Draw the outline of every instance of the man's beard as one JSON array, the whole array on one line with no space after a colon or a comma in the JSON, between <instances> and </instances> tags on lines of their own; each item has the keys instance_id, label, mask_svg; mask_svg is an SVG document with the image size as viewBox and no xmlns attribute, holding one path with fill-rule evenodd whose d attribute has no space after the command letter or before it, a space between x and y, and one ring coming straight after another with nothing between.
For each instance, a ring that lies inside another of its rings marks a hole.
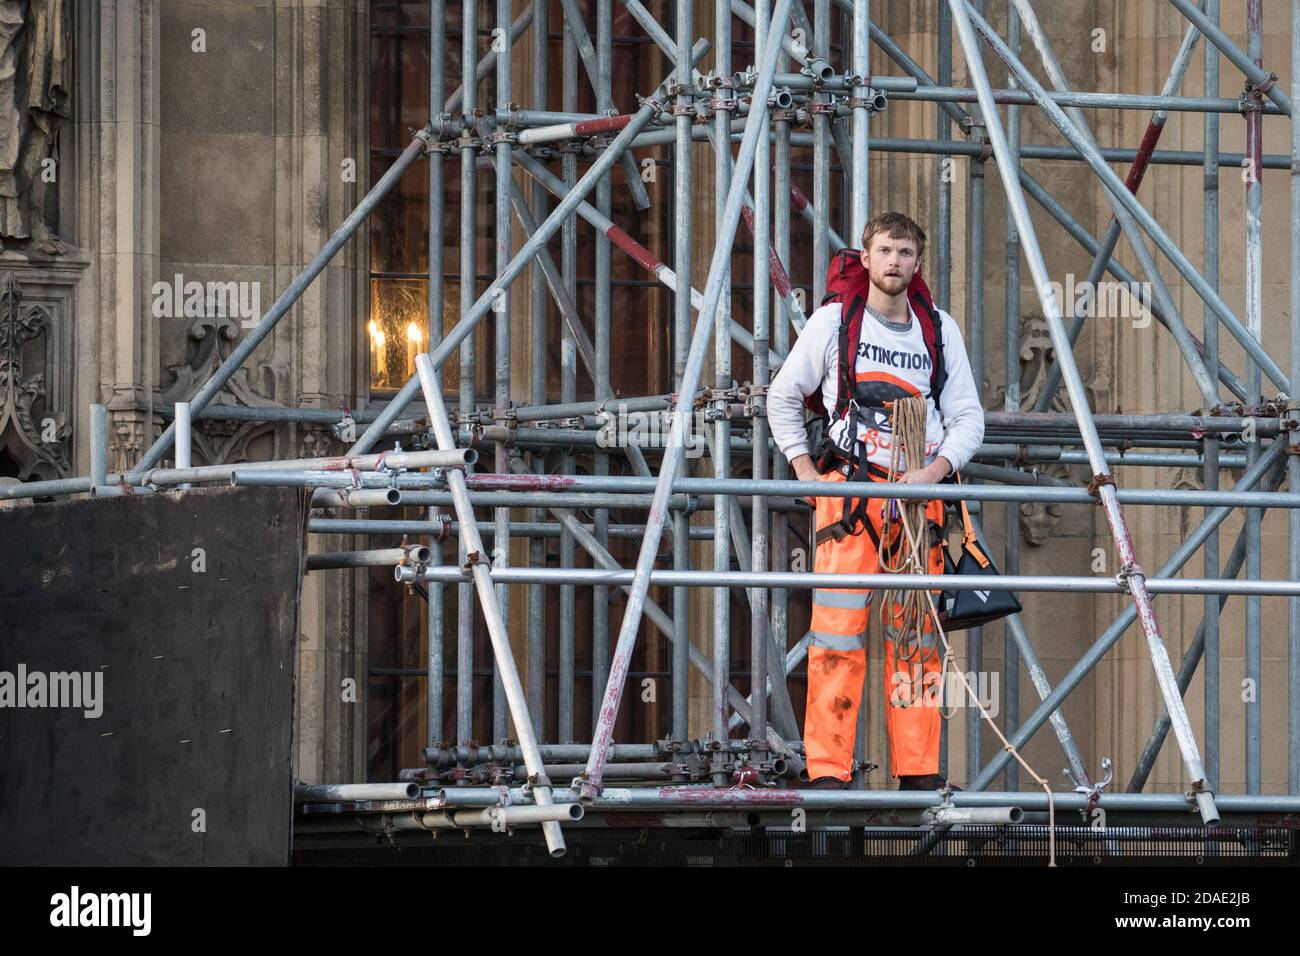
<instances>
[{"instance_id":1,"label":"man's beard","mask_svg":"<svg viewBox=\"0 0 1300 956\"><path fill-rule=\"evenodd\" d=\"M901 276L878 276L872 273L869 280L878 289L889 296L896 296L902 293L907 287L908 281Z\"/></svg>"}]
</instances>

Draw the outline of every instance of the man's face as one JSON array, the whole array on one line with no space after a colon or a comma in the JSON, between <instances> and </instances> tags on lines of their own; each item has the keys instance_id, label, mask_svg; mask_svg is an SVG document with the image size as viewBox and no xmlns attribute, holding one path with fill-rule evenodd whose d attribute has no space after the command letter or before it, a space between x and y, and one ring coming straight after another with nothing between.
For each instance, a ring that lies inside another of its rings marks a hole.
<instances>
[{"instance_id":1,"label":"man's face","mask_svg":"<svg viewBox=\"0 0 1300 956\"><path fill-rule=\"evenodd\" d=\"M862 251L862 262L868 271L871 283L887 295L894 296L901 294L906 290L918 265L918 258L915 244L911 239L891 237L883 233L877 233L872 239L870 247Z\"/></svg>"}]
</instances>

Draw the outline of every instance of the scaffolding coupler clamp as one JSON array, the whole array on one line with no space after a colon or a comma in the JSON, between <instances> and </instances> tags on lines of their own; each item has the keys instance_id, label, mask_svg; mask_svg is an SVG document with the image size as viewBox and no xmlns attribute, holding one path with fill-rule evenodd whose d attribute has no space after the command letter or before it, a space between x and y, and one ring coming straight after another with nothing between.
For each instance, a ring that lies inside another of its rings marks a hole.
<instances>
[{"instance_id":1,"label":"scaffolding coupler clamp","mask_svg":"<svg viewBox=\"0 0 1300 956\"><path fill-rule=\"evenodd\" d=\"M1105 485L1117 487L1113 475L1107 474L1096 474L1090 481L1087 486L1088 494L1100 503L1100 488Z\"/></svg>"},{"instance_id":2,"label":"scaffolding coupler clamp","mask_svg":"<svg viewBox=\"0 0 1300 956\"><path fill-rule=\"evenodd\" d=\"M513 431L518 428L517 410L518 406L512 402L503 409L495 408L492 411L494 424L503 426Z\"/></svg>"},{"instance_id":3,"label":"scaffolding coupler clamp","mask_svg":"<svg viewBox=\"0 0 1300 956\"><path fill-rule=\"evenodd\" d=\"M731 84L733 88L740 89L753 90L757 76L752 66L744 70L733 73Z\"/></svg>"},{"instance_id":4,"label":"scaffolding coupler clamp","mask_svg":"<svg viewBox=\"0 0 1300 956\"><path fill-rule=\"evenodd\" d=\"M585 769L578 776L574 777L571 783L571 789L577 793L581 802L586 803L590 802L600 795L602 787L597 783L592 782Z\"/></svg>"},{"instance_id":5,"label":"scaffolding coupler clamp","mask_svg":"<svg viewBox=\"0 0 1300 956\"><path fill-rule=\"evenodd\" d=\"M986 124L981 120L972 116L966 116L959 122L964 133L981 147L981 151L978 157L979 161L984 162L992 157L992 145L986 133Z\"/></svg>"},{"instance_id":6,"label":"scaffolding coupler clamp","mask_svg":"<svg viewBox=\"0 0 1300 956\"><path fill-rule=\"evenodd\" d=\"M811 115L824 114L833 116L836 109L836 104L832 101L822 102L812 101L807 106L807 110Z\"/></svg>"},{"instance_id":7,"label":"scaffolding coupler clamp","mask_svg":"<svg viewBox=\"0 0 1300 956\"><path fill-rule=\"evenodd\" d=\"M793 106L785 110L779 107L772 107L770 111L770 116L773 121L783 121L796 126L802 122L801 111L799 107Z\"/></svg>"},{"instance_id":8,"label":"scaffolding coupler clamp","mask_svg":"<svg viewBox=\"0 0 1300 956\"><path fill-rule=\"evenodd\" d=\"M1203 793L1207 793L1213 796L1213 791L1207 784L1204 778L1200 778L1191 782L1189 790L1184 795L1192 809L1196 808L1198 796Z\"/></svg>"},{"instance_id":9,"label":"scaffolding coupler clamp","mask_svg":"<svg viewBox=\"0 0 1300 956\"><path fill-rule=\"evenodd\" d=\"M710 98L709 105L714 112L728 112L736 110L738 105L738 99L733 95L723 95Z\"/></svg>"},{"instance_id":10,"label":"scaffolding coupler clamp","mask_svg":"<svg viewBox=\"0 0 1300 956\"><path fill-rule=\"evenodd\" d=\"M424 149L424 154L427 155L437 148L439 135L435 132L431 122L422 128L413 132L413 138L418 139L423 143Z\"/></svg>"},{"instance_id":11,"label":"scaffolding coupler clamp","mask_svg":"<svg viewBox=\"0 0 1300 956\"><path fill-rule=\"evenodd\" d=\"M469 421L462 421L457 425L458 437L458 445L468 448L476 448L480 443L484 434L482 425Z\"/></svg>"},{"instance_id":12,"label":"scaffolding coupler clamp","mask_svg":"<svg viewBox=\"0 0 1300 956\"><path fill-rule=\"evenodd\" d=\"M647 97L637 94L636 99L639 107L643 108L647 106L651 107L655 116L659 115L667 110L669 106L653 94Z\"/></svg>"},{"instance_id":13,"label":"scaffolding coupler clamp","mask_svg":"<svg viewBox=\"0 0 1300 956\"><path fill-rule=\"evenodd\" d=\"M1128 589L1128 580L1133 577L1144 578L1145 576L1144 572L1140 565L1135 561L1128 561L1123 564L1115 575L1115 579L1120 588Z\"/></svg>"},{"instance_id":14,"label":"scaffolding coupler clamp","mask_svg":"<svg viewBox=\"0 0 1300 956\"><path fill-rule=\"evenodd\" d=\"M1243 94L1239 102L1239 112L1246 114L1250 112L1262 112L1264 108L1264 98L1274 85L1279 75L1275 72L1269 72L1263 83L1258 84L1248 80L1245 85Z\"/></svg>"},{"instance_id":15,"label":"scaffolding coupler clamp","mask_svg":"<svg viewBox=\"0 0 1300 956\"><path fill-rule=\"evenodd\" d=\"M476 132L473 120L462 120L460 134L457 138L455 144L455 149L460 150L471 149L475 149L482 145L482 141L474 135ZM475 113L480 112L476 110Z\"/></svg>"},{"instance_id":16,"label":"scaffolding coupler clamp","mask_svg":"<svg viewBox=\"0 0 1300 956\"><path fill-rule=\"evenodd\" d=\"M665 90L665 94L673 98L673 103L660 112L667 112L674 117L685 115L695 117L699 115L698 107L694 99L699 91L693 83L683 83L673 82ZM689 101L683 104L677 101L679 97L688 97Z\"/></svg>"},{"instance_id":17,"label":"scaffolding coupler clamp","mask_svg":"<svg viewBox=\"0 0 1300 956\"><path fill-rule=\"evenodd\" d=\"M449 145L447 140L453 139L459 135L463 124L449 113L444 112L438 114L430 120L429 129L436 138L436 142L429 144L428 151L446 151Z\"/></svg>"},{"instance_id":18,"label":"scaffolding coupler clamp","mask_svg":"<svg viewBox=\"0 0 1300 956\"><path fill-rule=\"evenodd\" d=\"M1073 792L1088 794L1088 802L1083 812L1089 815L1097 805L1103 793L1113 780L1113 766L1109 757L1103 757L1101 763L1103 777L1098 783L1088 783L1086 779L1078 779L1069 768L1064 768L1062 772L1073 784Z\"/></svg>"},{"instance_id":19,"label":"scaffolding coupler clamp","mask_svg":"<svg viewBox=\"0 0 1300 956\"><path fill-rule=\"evenodd\" d=\"M729 420L733 417L732 406L739 405L742 398L741 389L734 386L726 389L706 388L700 396L695 400L695 408L705 408L705 421Z\"/></svg>"}]
</instances>

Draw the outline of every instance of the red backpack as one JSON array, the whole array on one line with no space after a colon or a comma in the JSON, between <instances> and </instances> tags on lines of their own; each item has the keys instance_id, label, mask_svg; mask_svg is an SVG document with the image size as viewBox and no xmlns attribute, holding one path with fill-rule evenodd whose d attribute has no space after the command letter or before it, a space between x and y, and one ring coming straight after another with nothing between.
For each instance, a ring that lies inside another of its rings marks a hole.
<instances>
[{"instance_id":1,"label":"red backpack","mask_svg":"<svg viewBox=\"0 0 1300 956\"><path fill-rule=\"evenodd\" d=\"M804 406L821 417L823 426L848 414L850 400L854 393L854 371L870 282L867 270L862 263L859 249L842 249L833 256L827 275L827 293L821 304L839 302L842 306L839 333L837 402L832 416L827 414L820 387L805 398ZM924 342L932 363L930 382L932 398L937 406L947 375L944 360L941 320L934 305L932 296L918 266L908 286L907 297L918 318ZM827 437L815 456L819 470L824 473L830 465L826 455L842 459L844 454Z\"/></svg>"}]
</instances>

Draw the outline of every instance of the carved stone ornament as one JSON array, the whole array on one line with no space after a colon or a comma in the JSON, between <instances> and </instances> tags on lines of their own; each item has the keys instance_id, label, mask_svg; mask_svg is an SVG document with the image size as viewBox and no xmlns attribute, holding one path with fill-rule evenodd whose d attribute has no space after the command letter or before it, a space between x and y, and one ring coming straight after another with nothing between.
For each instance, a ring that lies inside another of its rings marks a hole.
<instances>
[{"instance_id":1,"label":"carved stone ornament","mask_svg":"<svg viewBox=\"0 0 1300 956\"><path fill-rule=\"evenodd\" d=\"M298 430L300 444L299 457L306 458L318 458L329 457L334 453L332 449L337 441L330 426L322 425L300 424Z\"/></svg>"},{"instance_id":2,"label":"carved stone ornament","mask_svg":"<svg viewBox=\"0 0 1300 956\"><path fill-rule=\"evenodd\" d=\"M16 277L9 276L0 281L0 474L22 481L68 477L71 472L68 443L71 430L64 411L48 408L46 371L50 360L53 319L45 308L35 305L23 306L21 289Z\"/></svg>"},{"instance_id":3,"label":"carved stone ornament","mask_svg":"<svg viewBox=\"0 0 1300 956\"><path fill-rule=\"evenodd\" d=\"M1032 313L1023 316L1021 321L1019 361L1021 401L1020 410L1027 411L1035 408L1046 385L1048 372L1055 358L1055 350L1045 318L1040 314ZM1109 401L1110 389L1109 369L1104 362L1085 365L1076 355L1090 406L1094 413L1112 411L1104 406ZM1070 412L1072 408L1067 390L1062 382L1057 389L1048 410L1055 412ZM985 391L994 397L994 407L1002 407L1005 403L1005 386L1000 386L994 391Z\"/></svg>"},{"instance_id":4,"label":"carved stone ornament","mask_svg":"<svg viewBox=\"0 0 1300 956\"><path fill-rule=\"evenodd\" d=\"M201 315L190 318L185 328L188 357L184 363L167 367L172 379L163 388L162 400L169 405L190 400L232 352L240 335L240 326L236 319L228 316ZM248 379L249 370L246 363L234 373L221 392L214 397L213 404L237 404L251 406L270 406L276 403L253 388ZM266 365L259 365L257 369L269 378L270 370Z\"/></svg>"},{"instance_id":5,"label":"carved stone ornament","mask_svg":"<svg viewBox=\"0 0 1300 956\"><path fill-rule=\"evenodd\" d=\"M172 378L163 389L162 399L167 405L190 400L232 352L240 336L240 325L234 317L206 314L190 318L185 327L188 358L184 363L167 367ZM259 453L249 445L275 449L272 458L284 455L282 429L256 422L228 421L201 418L194 421L194 464L226 464L258 459ZM212 400L210 406L235 405L258 407L274 406L278 403L259 392L249 381L248 364L235 371L225 386ZM274 390L273 373L268 365L261 363L255 366L269 392Z\"/></svg>"},{"instance_id":6,"label":"carved stone ornament","mask_svg":"<svg viewBox=\"0 0 1300 956\"><path fill-rule=\"evenodd\" d=\"M1040 313L1022 315L1019 341L1020 411L1029 411L1035 408L1046 386L1049 370L1055 358L1055 349L1046 320ZM1019 507L1020 523L1024 543L1040 547L1056 532L1063 510L1059 504L1036 502L1023 502ZM1094 413L1114 411L1104 405L1110 400L1111 390L1109 367L1105 360L1089 364L1081 361L1076 357L1089 405ZM1048 410L1054 412L1072 412L1072 407L1068 393L1063 384L1057 388ZM1077 483L1068 466L1054 463L1039 466L1038 473ZM995 390L986 391L992 398L992 407L1005 407L1006 386L1000 386Z\"/></svg>"},{"instance_id":7,"label":"carved stone ornament","mask_svg":"<svg viewBox=\"0 0 1300 956\"><path fill-rule=\"evenodd\" d=\"M1042 546L1056 533L1063 511L1061 503L1034 501L1027 501L1019 504L1020 525L1023 543L1034 546ZM1044 475L1069 481L1074 484L1076 479L1067 466L1056 462L1038 467L1038 473Z\"/></svg>"}]
</instances>

